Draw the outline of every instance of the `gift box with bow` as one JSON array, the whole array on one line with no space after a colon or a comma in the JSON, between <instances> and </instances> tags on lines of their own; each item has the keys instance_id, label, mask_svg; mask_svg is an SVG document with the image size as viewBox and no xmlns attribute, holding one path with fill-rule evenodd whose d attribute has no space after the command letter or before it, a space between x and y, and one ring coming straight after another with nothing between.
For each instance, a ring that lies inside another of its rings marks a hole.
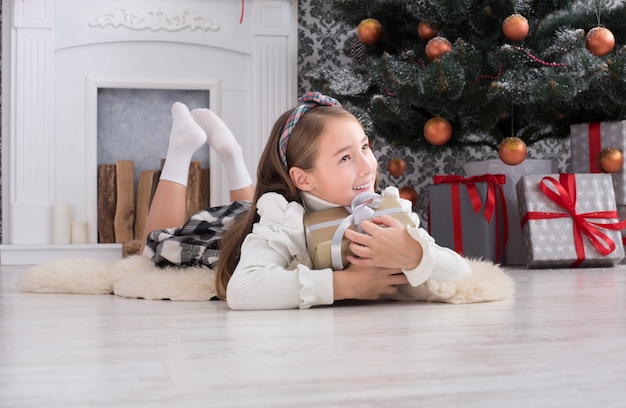
<instances>
[{"instance_id":1,"label":"gift box with bow","mask_svg":"<svg viewBox=\"0 0 626 408\"><path fill-rule=\"evenodd\" d=\"M429 186L429 214L428 221L430 234L438 244L452 249L464 256L475 258L488 259L496 263L502 263L508 235L508 218L505 199L502 186L506 181L504 175L485 174L466 178L458 175L438 175L433 177L433 185Z\"/></svg>"},{"instance_id":2,"label":"gift box with bow","mask_svg":"<svg viewBox=\"0 0 626 408\"><path fill-rule=\"evenodd\" d=\"M570 125L571 156L571 161L572 173L602 173L597 160L600 153L603 149L612 147L620 150L626 154L626 121L610 121L608 122L595 122L579 124ZM611 174L615 196L616 205L626 205L626 173L623 168Z\"/></svg>"},{"instance_id":3,"label":"gift box with bow","mask_svg":"<svg viewBox=\"0 0 626 408\"><path fill-rule=\"evenodd\" d=\"M553 175L526 175L521 178L517 186L526 262L528 268L613 266L624 258L624 251L620 230L626 228L626 221L619 222L611 178L610 174L555 174Z\"/></svg>"},{"instance_id":4,"label":"gift box with bow","mask_svg":"<svg viewBox=\"0 0 626 408\"><path fill-rule=\"evenodd\" d=\"M363 221L380 215L387 214L399 220L405 225L415 226L408 214L404 210L395 197L390 196L384 197L374 193L361 193L354 198L351 207L339 207L305 214L304 223L307 245L314 269L332 268L334 270L341 270L349 264L346 258L346 254L351 254L349 247L349 242L344 235L346 229L359 230L359 224Z\"/></svg>"},{"instance_id":5,"label":"gift box with bow","mask_svg":"<svg viewBox=\"0 0 626 408\"><path fill-rule=\"evenodd\" d=\"M626 205L617 205L617 209L618 219L621 220L626 220ZM622 244L625 248L624 247L625 254L625 258L621 262L622 264L626 262L626 233L626 229L622 230L621 231L622 240Z\"/></svg>"},{"instance_id":6,"label":"gift box with bow","mask_svg":"<svg viewBox=\"0 0 626 408\"><path fill-rule=\"evenodd\" d=\"M540 174L544 175L558 172L556 164L553 160L541 159L532 159L526 158L523 162L516 165L507 165L499 159L491 159L467 162L462 167L466 177L477 176L485 174L501 174L505 176L505 183L502 187L504 194L508 219L508 231L507 242L502 262L503 265L525 265L524 254L522 250L522 234L519 215L519 211L516 187L517 183L523 174Z\"/></svg>"}]
</instances>

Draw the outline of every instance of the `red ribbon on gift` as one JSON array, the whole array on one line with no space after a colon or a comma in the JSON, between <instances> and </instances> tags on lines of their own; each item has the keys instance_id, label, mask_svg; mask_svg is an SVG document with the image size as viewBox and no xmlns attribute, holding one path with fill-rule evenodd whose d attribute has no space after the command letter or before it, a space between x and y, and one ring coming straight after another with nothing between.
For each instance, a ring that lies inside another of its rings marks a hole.
<instances>
[{"instance_id":1,"label":"red ribbon on gift","mask_svg":"<svg viewBox=\"0 0 626 408\"><path fill-rule=\"evenodd\" d=\"M601 173L600 169L597 162L597 158L602 149L601 142L601 135L600 122L591 122L588 126L589 168L589 173Z\"/></svg>"},{"instance_id":2,"label":"red ribbon on gift","mask_svg":"<svg viewBox=\"0 0 626 408\"><path fill-rule=\"evenodd\" d=\"M483 215L489 224L491 221L495 212L496 216L496 263L499 263L508 239L508 217L506 209L506 203L503 190L501 185L506 183L506 177L502 174L485 174L467 178L456 175L435 175L433 178L433 184L452 184L451 188L453 220L454 250L463 256L462 225L460 207L460 191L459 186L462 184L466 185L469 198L475 213L478 214L483 205L480 195L474 183L487 183L488 186L485 207ZM500 226L498 214L497 199L499 195L503 208L503 232L504 238L500 239ZM501 246L497 244L501 242Z\"/></svg>"},{"instance_id":3,"label":"red ribbon on gift","mask_svg":"<svg viewBox=\"0 0 626 408\"><path fill-rule=\"evenodd\" d=\"M587 236L590 241L600 254L606 256L615 250L616 246L615 242L605 234L598 229L600 228L614 230L626 229L626 221L607 223L594 222L587 219L618 219L617 211L599 211L578 214L576 210L576 182L575 175L561 173L558 181L550 176L543 177L539 184L539 189L552 201L567 211L566 213L541 212L527 212L521 222L522 228L529 220L548 219L553 219L569 217L573 217L573 230L577 259L571 267L578 267L585 259L585 254L582 236ZM548 183L552 184L554 189L549 188Z\"/></svg>"}]
</instances>

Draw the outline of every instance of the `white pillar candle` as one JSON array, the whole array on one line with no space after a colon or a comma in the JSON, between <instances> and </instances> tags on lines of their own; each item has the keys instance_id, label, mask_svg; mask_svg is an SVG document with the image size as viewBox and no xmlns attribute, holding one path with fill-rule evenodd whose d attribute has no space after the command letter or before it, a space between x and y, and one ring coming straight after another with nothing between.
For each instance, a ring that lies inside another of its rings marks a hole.
<instances>
[{"instance_id":1,"label":"white pillar candle","mask_svg":"<svg viewBox=\"0 0 626 408\"><path fill-rule=\"evenodd\" d=\"M80 221L75 221L71 223L71 244L88 244L88 227L86 222Z\"/></svg>"},{"instance_id":2,"label":"white pillar candle","mask_svg":"<svg viewBox=\"0 0 626 408\"><path fill-rule=\"evenodd\" d=\"M51 242L54 244L70 244L70 225L71 223L70 206L62 204L57 204L52 206L51 229L51 233L52 237Z\"/></svg>"}]
</instances>

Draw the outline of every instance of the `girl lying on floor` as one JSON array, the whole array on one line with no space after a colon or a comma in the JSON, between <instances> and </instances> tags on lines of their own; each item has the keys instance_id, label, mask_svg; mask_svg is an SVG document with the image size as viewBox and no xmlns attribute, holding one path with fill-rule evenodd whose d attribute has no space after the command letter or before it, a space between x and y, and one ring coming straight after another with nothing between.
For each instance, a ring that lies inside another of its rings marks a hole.
<instances>
[{"instance_id":1,"label":"girl lying on floor","mask_svg":"<svg viewBox=\"0 0 626 408\"><path fill-rule=\"evenodd\" d=\"M172 108L172 125L166 159L147 219L142 255L113 262L94 260L67 259L47 262L30 269L20 281L20 289L27 292L112 293L122 296L158 299L186 300L223 299L231 309L285 309L329 305L344 299L373 299L418 300L464 303L508 299L514 290L512 281L499 266L487 261L467 259L447 248L442 247L421 227L419 216L411 211L411 202L399 198L396 187L385 188L379 195L395 197L412 222L407 225L389 215L382 215L360 222L360 231L346 230L344 235L350 242L347 267L314 269L308 252L303 219L305 214L343 206L349 208L359 194L377 192L378 164L361 123L336 100L315 91L301 97L299 106L286 112L276 121L258 165L256 189L243 162L242 150L232 133L220 118L208 109L189 110L183 103L175 103ZM224 166L232 204L203 210L185 222L186 183L192 155L206 142L219 154Z\"/></svg>"}]
</instances>

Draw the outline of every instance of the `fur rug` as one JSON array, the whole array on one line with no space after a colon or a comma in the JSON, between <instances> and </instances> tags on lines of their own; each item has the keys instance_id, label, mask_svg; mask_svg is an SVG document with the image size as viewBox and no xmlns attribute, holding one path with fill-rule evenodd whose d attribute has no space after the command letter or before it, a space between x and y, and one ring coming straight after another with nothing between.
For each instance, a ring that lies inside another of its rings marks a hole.
<instances>
[{"instance_id":1,"label":"fur rug","mask_svg":"<svg viewBox=\"0 0 626 408\"><path fill-rule=\"evenodd\" d=\"M167 299L177 301L206 301L215 297L214 271L206 267L180 267L158 268L148 259L142 256L133 256L116 261L109 261L80 258L60 259L42 263L27 270L18 283L18 289L24 292L40 293L113 294L124 297L150 299ZM504 300L511 298L514 291L513 280L497 265L484 261L468 259L473 272L470 277L454 283L430 280L418 287L409 289L410 293L405 293L407 299L453 303L457 304ZM399 294L398 298L402 299L403 295Z\"/></svg>"},{"instance_id":2,"label":"fur rug","mask_svg":"<svg viewBox=\"0 0 626 408\"><path fill-rule=\"evenodd\" d=\"M18 283L18 289L24 292L41 293L109 294L132 298L155 299L165 299L185 301L208 301L216 295L213 270L205 267L163 268L156 267L148 258L138 255L115 261L110 261L80 258L71 258L48 261L28 269Z\"/></svg>"}]
</instances>

